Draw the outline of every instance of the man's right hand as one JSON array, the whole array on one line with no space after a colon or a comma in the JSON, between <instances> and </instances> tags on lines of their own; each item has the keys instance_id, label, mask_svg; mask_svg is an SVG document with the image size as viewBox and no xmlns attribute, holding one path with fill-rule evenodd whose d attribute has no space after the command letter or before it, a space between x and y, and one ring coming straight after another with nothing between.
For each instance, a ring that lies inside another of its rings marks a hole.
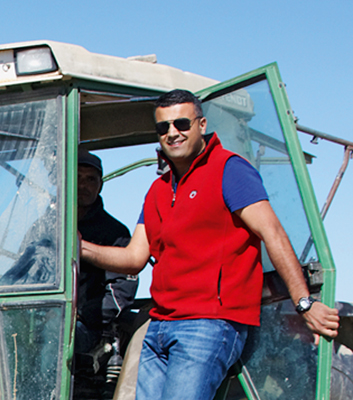
<instances>
[{"instance_id":1,"label":"man's right hand","mask_svg":"<svg viewBox=\"0 0 353 400\"><path fill-rule=\"evenodd\" d=\"M149 249L149 245L146 234L144 224L138 224L130 242L127 247L102 246L91 243L81 239L81 258L99 268L118 273L121 273L129 275L137 275L145 266L150 256Z\"/></svg>"},{"instance_id":2,"label":"man's right hand","mask_svg":"<svg viewBox=\"0 0 353 400\"><path fill-rule=\"evenodd\" d=\"M81 259L82 251L82 234L78 231L77 230L77 235L78 237L77 242L78 240L77 244L78 243L79 256Z\"/></svg>"}]
</instances>

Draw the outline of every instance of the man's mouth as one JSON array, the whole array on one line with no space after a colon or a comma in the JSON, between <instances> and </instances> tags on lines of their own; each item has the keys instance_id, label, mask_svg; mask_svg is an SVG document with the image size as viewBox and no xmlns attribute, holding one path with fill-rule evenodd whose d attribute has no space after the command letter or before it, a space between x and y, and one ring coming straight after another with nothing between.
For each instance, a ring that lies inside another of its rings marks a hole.
<instances>
[{"instance_id":1,"label":"man's mouth","mask_svg":"<svg viewBox=\"0 0 353 400\"><path fill-rule=\"evenodd\" d=\"M183 140L177 140L175 141L166 143L169 145L167 146L174 147L178 147L185 141Z\"/></svg>"},{"instance_id":2,"label":"man's mouth","mask_svg":"<svg viewBox=\"0 0 353 400\"><path fill-rule=\"evenodd\" d=\"M85 191L79 191L78 193L78 197L86 197L90 195L90 193Z\"/></svg>"}]
</instances>

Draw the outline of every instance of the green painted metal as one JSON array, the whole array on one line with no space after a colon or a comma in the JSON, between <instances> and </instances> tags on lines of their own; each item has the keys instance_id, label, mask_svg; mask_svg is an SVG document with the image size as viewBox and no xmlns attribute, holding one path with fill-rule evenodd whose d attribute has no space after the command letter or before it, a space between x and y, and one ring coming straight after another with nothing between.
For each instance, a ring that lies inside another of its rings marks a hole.
<instances>
[{"instance_id":1,"label":"green painted metal","mask_svg":"<svg viewBox=\"0 0 353 400\"><path fill-rule=\"evenodd\" d=\"M63 135L63 167L64 171L63 180L63 204L63 214L62 244L64 245L65 293L66 300L65 321L62 374L61 381L61 399L69 399L71 376L71 368L74 352L74 348L75 306L73 297L75 290L75 280L73 267L76 265L79 255L77 249L77 213L75 205L77 202L77 154L79 106L79 97L77 89L72 89L67 96L66 105L67 115L63 117L63 125L67 135Z\"/></svg>"},{"instance_id":2,"label":"green painted metal","mask_svg":"<svg viewBox=\"0 0 353 400\"><path fill-rule=\"evenodd\" d=\"M246 386L246 392L247 394L249 399L254 400L260 400L260 397L247 369L242 363L241 359L237 364L236 366L237 376L242 387L245 388Z\"/></svg>"},{"instance_id":3,"label":"green painted metal","mask_svg":"<svg viewBox=\"0 0 353 400\"><path fill-rule=\"evenodd\" d=\"M309 225L316 248L319 260L323 268L323 276L324 281L321 294L321 301L331 307L334 307L335 295L335 267L318 206L296 130L293 114L290 105L285 88L285 84L282 82L277 63L272 63L265 66L232 79L202 90L198 94L201 100L205 100L209 96L215 93L226 89L232 86L237 87L245 87L240 84L246 81L253 83L265 77L268 81L284 136L303 203ZM321 337L318 352L317 384L316 399L330 399L330 394L331 373L332 355L332 342ZM255 399L250 389L246 383L246 378L241 371L238 377L248 398Z\"/></svg>"},{"instance_id":4,"label":"green painted metal","mask_svg":"<svg viewBox=\"0 0 353 400\"><path fill-rule=\"evenodd\" d=\"M236 364L231 367L231 370L227 373L233 375L231 376L236 376L243 389L244 392L249 400L261 400L256 388L247 369L243 364L241 358ZM226 400L230 386L230 379L228 378L223 381L216 394L214 400Z\"/></svg>"},{"instance_id":5,"label":"green painted metal","mask_svg":"<svg viewBox=\"0 0 353 400\"><path fill-rule=\"evenodd\" d=\"M320 262L323 268L323 277L324 281L321 293L321 301L331 307L334 307L335 297L335 267L318 206L314 192L305 162L295 126L293 115L286 92L285 86L281 79L277 64L274 64L268 71L268 79L273 96L291 160L296 177L306 213L318 256ZM317 381L316 400L329 399L330 395L332 352L332 342L321 337L318 352L318 360Z\"/></svg>"},{"instance_id":6,"label":"green painted metal","mask_svg":"<svg viewBox=\"0 0 353 400\"><path fill-rule=\"evenodd\" d=\"M81 90L86 90L99 92L112 95L123 94L131 96L135 96L140 98L147 97L154 97L159 96L167 90L158 90L154 88L142 87L144 88L139 87L129 86L122 85L118 83L107 83L103 81L96 81L80 79L76 78L70 81L71 87L80 89Z\"/></svg>"},{"instance_id":7,"label":"green painted metal","mask_svg":"<svg viewBox=\"0 0 353 400\"><path fill-rule=\"evenodd\" d=\"M119 177L129 172L141 167L146 166L150 166L156 164L157 164L158 160L157 158L146 158L118 169L108 174L107 174L102 178L103 182L106 182L117 177Z\"/></svg>"}]
</instances>

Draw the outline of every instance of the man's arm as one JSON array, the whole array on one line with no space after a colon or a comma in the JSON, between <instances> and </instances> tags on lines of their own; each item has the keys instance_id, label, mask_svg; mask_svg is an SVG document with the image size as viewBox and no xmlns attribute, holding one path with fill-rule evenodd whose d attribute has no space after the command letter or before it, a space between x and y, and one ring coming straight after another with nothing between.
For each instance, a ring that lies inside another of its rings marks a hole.
<instances>
[{"instance_id":1,"label":"man's arm","mask_svg":"<svg viewBox=\"0 0 353 400\"><path fill-rule=\"evenodd\" d=\"M291 298L296 306L300 298L309 296L309 292L299 263L291 245L288 237L268 201L260 201L235 212L252 231L265 243L267 251L272 263L284 281L289 291ZM302 314L309 328L315 333L333 338L337 336L338 323L339 319L337 310L330 308L319 302L314 302L310 310ZM318 343L318 337L315 337L315 342Z\"/></svg>"},{"instance_id":2,"label":"man's arm","mask_svg":"<svg viewBox=\"0 0 353 400\"><path fill-rule=\"evenodd\" d=\"M81 243L81 258L98 267L109 271L126 274L137 275L145 266L150 255L149 251L149 247L144 224L137 224L137 225L131 240L128 246L124 248L119 247L101 246L82 240Z\"/></svg>"}]
</instances>

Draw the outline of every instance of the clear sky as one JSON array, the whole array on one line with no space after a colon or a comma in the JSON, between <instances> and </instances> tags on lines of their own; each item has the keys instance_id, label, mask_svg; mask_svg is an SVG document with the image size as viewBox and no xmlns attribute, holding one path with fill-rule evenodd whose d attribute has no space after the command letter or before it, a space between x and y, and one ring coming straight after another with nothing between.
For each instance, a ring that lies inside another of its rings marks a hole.
<instances>
[{"instance_id":1,"label":"clear sky","mask_svg":"<svg viewBox=\"0 0 353 400\"><path fill-rule=\"evenodd\" d=\"M50 1L36 0L29 2L15 0L2 6L0 42L4 44L13 42L44 39L70 43L80 45L93 52L124 57L155 53L159 62L222 81L236 76L277 60L293 110L302 125L353 141L351 117L353 105L352 88L353 84L351 44L353 40L353 2L348 0L331 1L325 0L288 0L284 1L238 0L176 0L172 2L164 0L96 1L54 0ZM351 284L353 252L352 230L353 166L351 160L325 221L325 225L337 269L337 282L336 299L353 302ZM344 150L342 146L321 141L316 146L311 144L309 135L299 134L303 149L317 157L309 170L320 209L342 164ZM111 169L105 166L107 173Z\"/></svg>"}]
</instances>

